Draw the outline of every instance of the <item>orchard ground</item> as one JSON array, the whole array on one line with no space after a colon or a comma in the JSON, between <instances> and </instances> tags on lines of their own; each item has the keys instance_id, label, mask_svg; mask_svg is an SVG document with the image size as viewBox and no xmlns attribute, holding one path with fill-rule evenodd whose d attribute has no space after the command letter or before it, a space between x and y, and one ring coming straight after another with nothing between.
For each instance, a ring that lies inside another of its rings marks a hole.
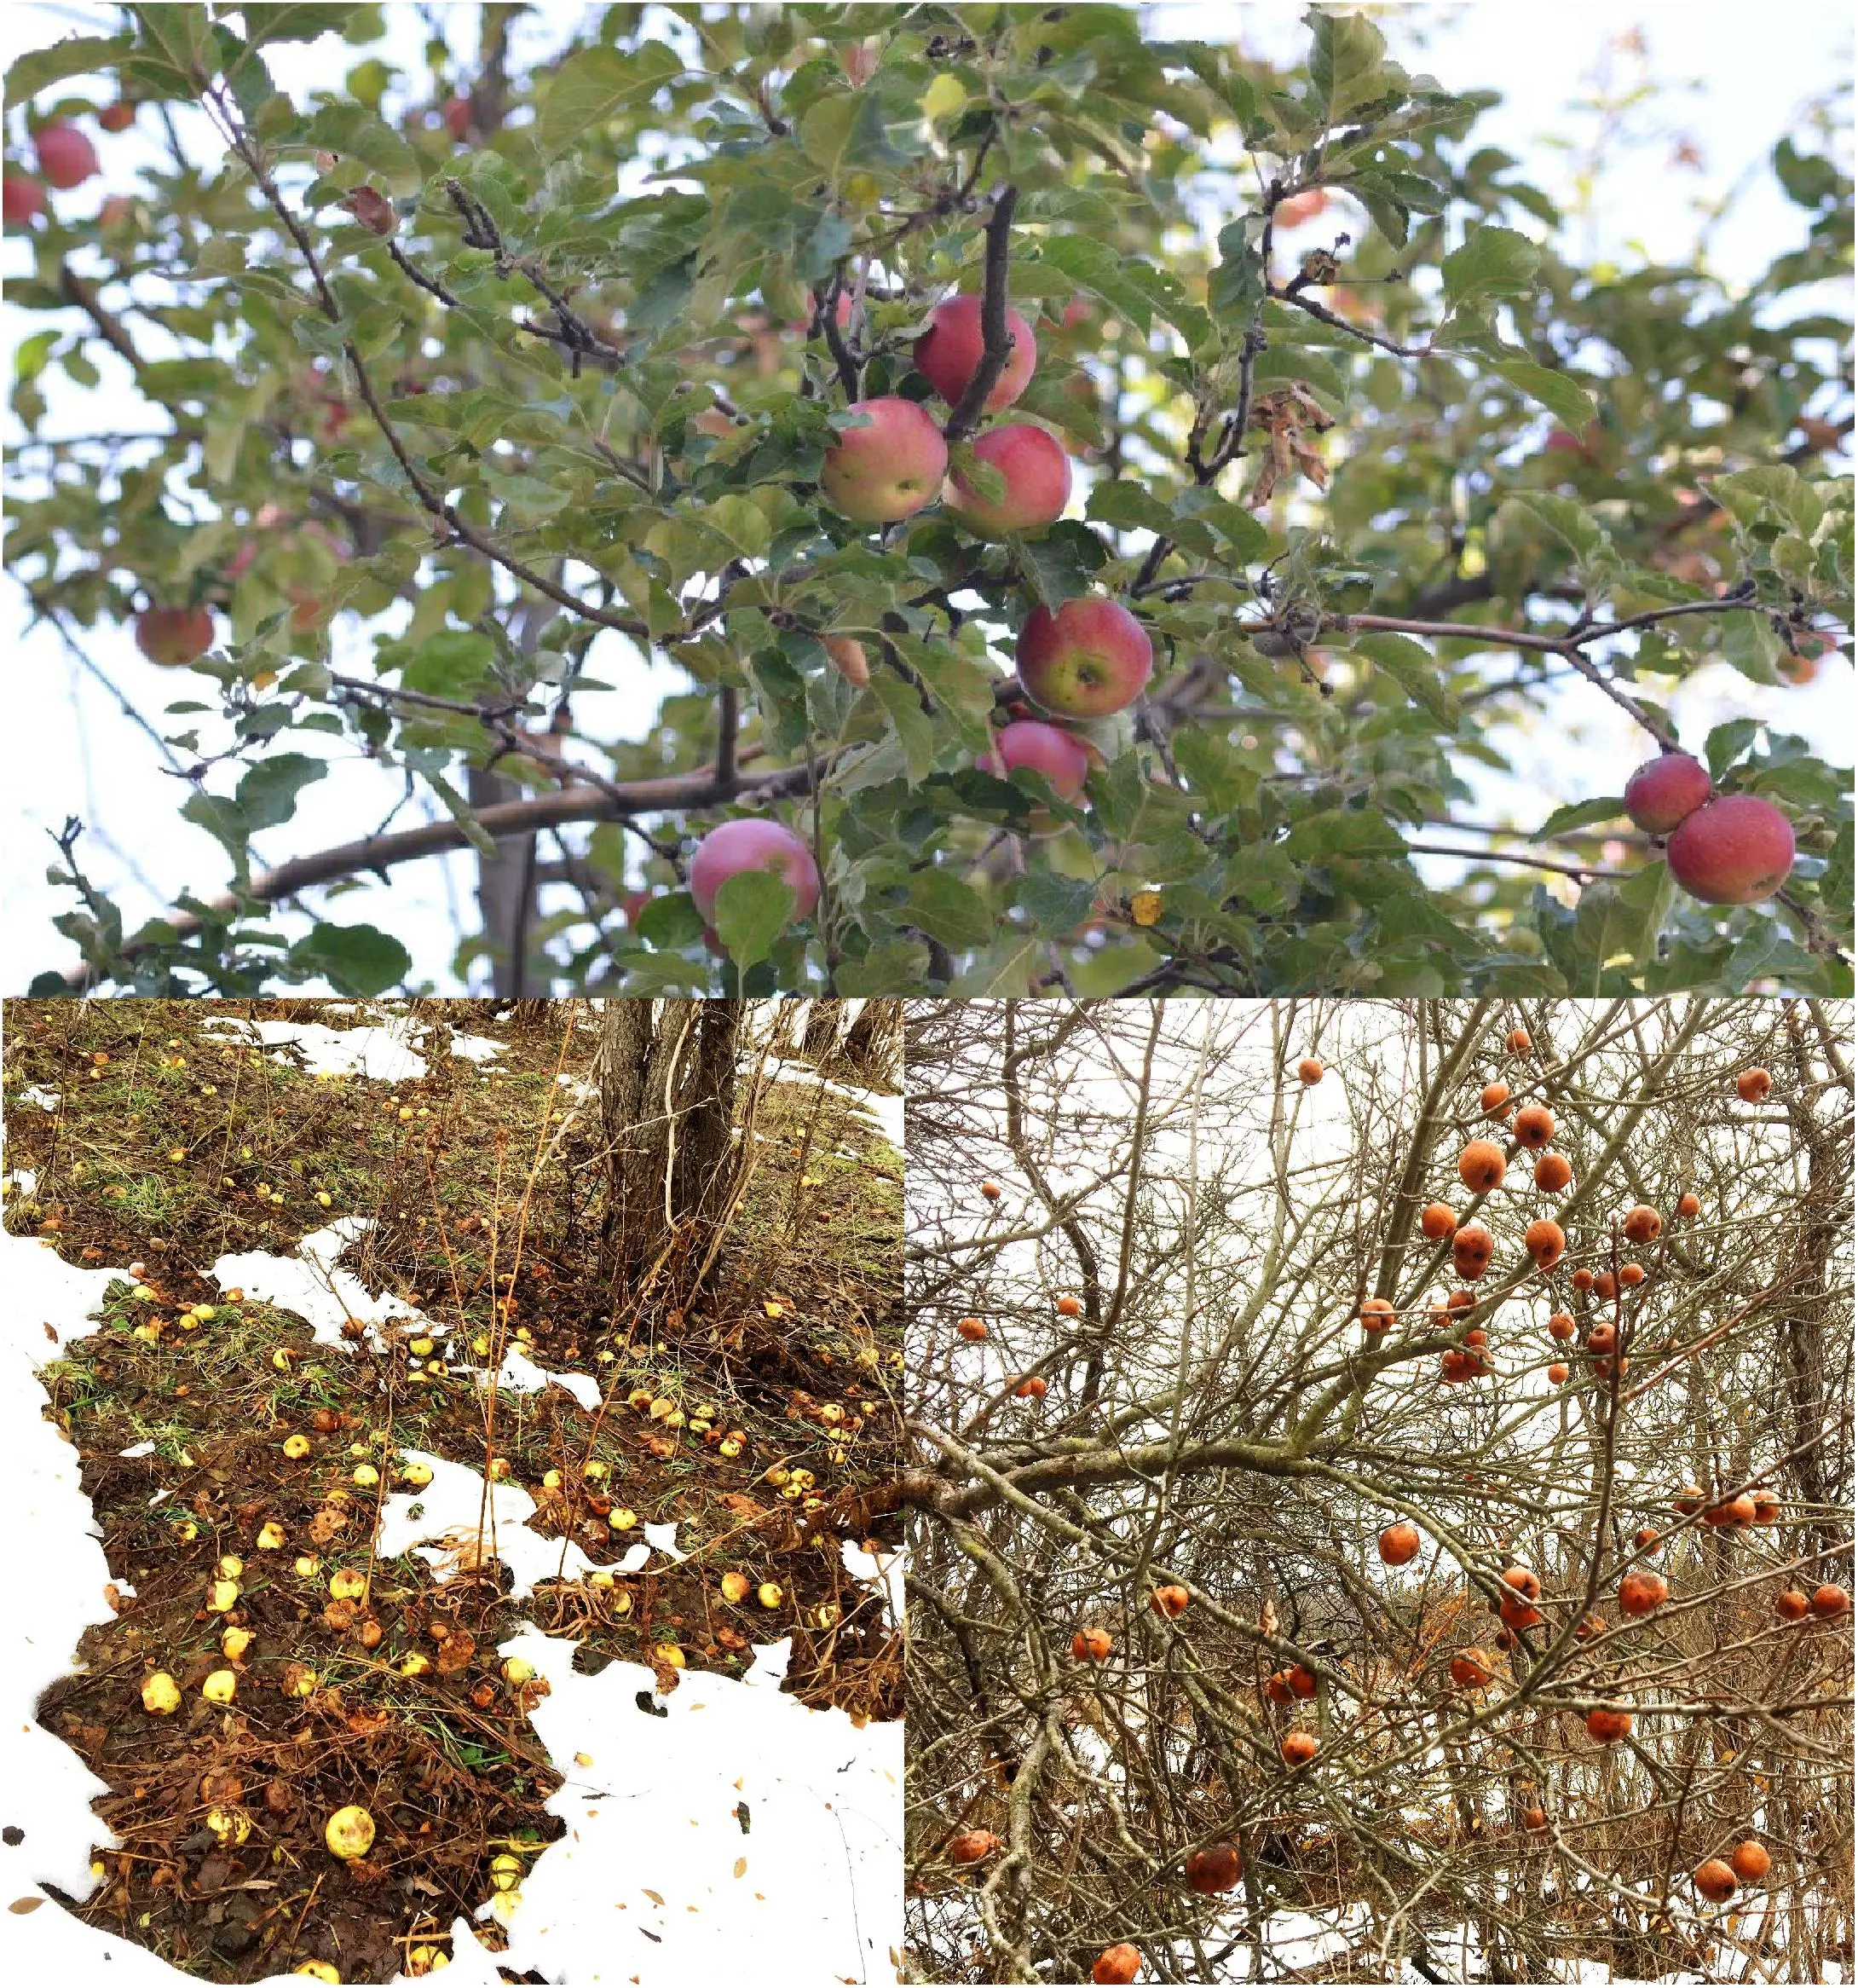
<instances>
[{"instance_id":1,"label":"orchard ground","mask_svg":"<svg viewBox=\"0 0 1858 1988\"><path fill-rule=\"evenodd\" d=\"M52 1251L83 1288L58 1315L14 1320L14 1349L43 1369L47 1416L72 1443L108 1566L78 1648L40 1650L41 1724L96 1777L94 1866L26 1867L89 1927L121 1934L192 1974L247 1980L321 1959L347 1980L384 1979L453 1951L465 1925L519 1966L561 1964L584 1920L628 1909L647 1932L627 1969L698 1965L690 1943L835 1916L834 1892L795 1902L823 1853L882 1896L883 1760L900 1707L890 1516L864 1507L896 1454L900 1161L854 1092L773 1060L748 1132L759 1155L710 1286L675 1307L606 1286L598 1272L598 1118L586 1093L596 1032L573 1010L499 1023L476 1004L433 1004L387 1015L317 1003L11 1004L6 1069L9 1251ZM709 1810L708 1850L749 1875L714 1899L652 1901L649 1859L589 1858L597 1829L647 1829L677 1869L690 1808ZM520 1260L493 1424L495 1495L486 1500L485 1379L509 1264ZM338 1867L321 1843L326 1818L351 1802L369 1807L379 1837L361 1864ZM857 1961L856 1901L816 1950L837 1973ZM144 1710L141 1685L157 1669L176 1679L183 1708L170 1719ZM12 1814L26 1859L46 1853L49 1802ZM852 1781L804 1789L805 1762L858 1760ZM205 1678L229 1668L236 1685L224 1711L202 1702ZM359 1600L331 1595L341 1571L367 1581ZM476 1547L487 1500L495 1561Z\"/></svg>"}]
</instances>

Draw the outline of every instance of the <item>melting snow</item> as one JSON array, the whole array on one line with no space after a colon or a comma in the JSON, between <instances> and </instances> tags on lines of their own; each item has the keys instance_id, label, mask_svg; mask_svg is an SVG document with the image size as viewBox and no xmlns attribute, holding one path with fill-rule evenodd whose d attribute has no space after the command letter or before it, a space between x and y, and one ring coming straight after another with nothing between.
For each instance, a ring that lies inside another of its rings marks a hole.
<instances>
[{"instance_id":1,"label":"melting snow","mask_svg":"<svg viewBox=\"0 0 1858 1988\"><path fill-rule=\"evenodd\" d=\"M656 1701L650 1672L616 1661L592 1678L573 1670L574 1643L530 1628L501 1647L525 1656L552 1685L534 1722L565 1783L550 1803L568 1833L540 1856L522 1884L505 1957L486 1952L461 1919L453 1924L450 1988L502 1988L498 1962L562 1983L638 1982L649 1988L753 1971L794 1983L890 1980L901 1941L902 1727L895 1722L855 1728L844 1713L813 1711L782 1690L790 1650L786 1641L759 1648L743 1680L691 1672L674 1695ZM107 1787L34 1718L38 1697L74 1667L82 1630L112 1616L103 1592L110 1576L72 1448L41 1413L48 1398L35 1370L91 1331L117 1269L72 1266L35 1239L0 1234L7 1304L0 1340L0 1441L13 1524L11 1578L34 1606L14 1614L0 1655L0 1785L9 1791L2 1819L24 1830L18 1845L0 1845L0 1881L10 1903L50 1884L80 1902L92 1892L91 1849L115 1845L89 1806ZM334 1268L338 1255L366 1225L350 1216L303 1239L296 1258L252 1252L220 1259L216 1280L306 1318L320 1343L339 1345L342 1321L419 1315ZM83 1923L48 1899L37 1910L0 1916L0 1964L14 1981L110 1980L130 1988L181 1988L191 1979L144 1948ZM433 1482L385 1501L381 1553L418 1551L439 1572L476 1538L483 1486L477 1471L430 1455ZM563 1546L527 1528L534 1503L518 1486L493 1487L496 1550L524 1592L563 1567ZM673 1524L647 1526L614 1568L635 1572L655 1552L678 1558ZM859 1579L880 1578L894 1611L901 1556L878 1561L847 1543L845 1564ZM593 1565L570 1543L566 1570L580 1575Z\"/></svg>"}]
</instances>

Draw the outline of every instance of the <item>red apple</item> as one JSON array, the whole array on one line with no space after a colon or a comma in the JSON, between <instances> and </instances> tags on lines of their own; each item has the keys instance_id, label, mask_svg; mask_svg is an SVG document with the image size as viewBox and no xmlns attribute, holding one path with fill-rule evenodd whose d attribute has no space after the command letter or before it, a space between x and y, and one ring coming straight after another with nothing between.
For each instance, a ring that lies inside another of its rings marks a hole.
<instances>
[{"instance_id":1,"label":"red apple","mask_svg":"<svg viewBox=\"0 0 1858 1988\"><path fill-rule=\"evenodd\" d=\"M1134 615L1108 596L1091 595L1066 601L1054 615L1042 605L1032 611L1021 629L1017 647L1018 673L1029 693L1045 709L1070 718L1100 718L1123 709L1142 693L1152 673L1152 646L1146 631Z\"/></svg>"},{"instance_id":2,"label":"red apple","mask_svg":"<svg viewBox=\"0 0 1858 1988\"><path fill-rule=\"evenodd\" d=\"M216 635L211 612L205 606L150 608L137 615L134 626L137 646L150 661L165 667L188 665L209 651Z\"/></svg>"},{"instance_id":3,"label":"red apple","mask_svg":"<svg viewBox=\"0 0 1858 1988\"><path fill-rule=\"evenodd\" d=\"M765 818L744 817L723 823L700 841L688 869L688 888L707 925L713 925L718 891L729 878L747 870L764 870L782 876L796 893L793 916L805 917L819 900L820 878L814 859L805 842L785 824Z\"/></svg>"},{"instance_id":4,"label":"red apple","mask_svg":"<svg viewBox=\"0 0 1858 1988\"><path fill-rule=\"evenodd\" d=\"M453 96L443 105L441 114L445 128L454 141L462 142L468 136L473 123L474 113L470 97L460 95Z\"/></svg>"},{"instance_id":5,"label":"red apple","mask_svg":"<svg viewBox=\"0 0 1858 1988\"><path fill-rule=\"evenodd\" d=\"M62 190L74 188L99 172L96 153L89 137L72 125L55 123L43 126L35 140L38 166L43 177L51 187Z\"/></svg>"},{"instance_id":6,"label":"red apple","mask_svg":"<svg viewBox=\"0 0 1858 1988\"><path fill-rule=\"evenodd\" d=\"M1774 805L1754 795L1734 795L1717 797L1687 817L1672 835L1665 852L1672 874L1681 888L1706 904L1748 904L1772 897L1786 884L1795 858L1795 838L1790 822Z\"/></svg>"},{"instance_id":7,"label":"red apple","mask_svg":"<svg viewBox=\"0 0 1858 1988\"><path fill-rule=\"evenodd\" d=\"M921 406L894 396L853 403L847 412L867 418L863 425L841 432L827 453L821 476L821 489L829 502L846 517L863 523L891 522L912 515L934 500L947 471L947 447L939 428Z\"/></svg>"},{"instance_id":8,"label":"red apple","mask_svg":"<svg viewBox=\"0 0 1858 1988\"><path fill-rule=\"evenodd\" d=\"M1044 529L1061 515L1070 498L1071 482L1070 461L1061 444L1044 429L1023 421L995 428L977 437L972 445L975 458L997 471L1007 484L1003 494L993 500L984 496L956 472L951 476L944 495L950 509L963 525L978 536L990 539Z\"/></svg>"},{"instance_id":9,"label":"red apple","mask_svg":"<svg viewBox=\"0 0 1858 1988\"><path fill-rule=\"evenodd\" d=\"M952 298L936 309L928 331L917 341L913 355L919 372L951 407L958 404L982 360L984 344L981 322L982 298L967 294ZM1006 315L1007 326L1013 343L1000 376L984 403L985 412L998 412L1018 399L1031 379L1036 362L1036 345L1030 323L1010 307Z\"/></svg>"},{"instance_id":10,"label":"red apple","mask_svg":"<svg viewBox=\"0 0 1858 1988\"><path fill-rule=\"evenodd\" d=\"M1320 215L1329 205L1329 193L1319 188L1307 190L1280 202L1275 211L1276 222L1282 227L1295 228Z\"/></svg>"},{"instance_id":11,"label":"red apple","mask_svg":"<svg viewBox=\"0 0 1858 1988\"><path fill-rule=\"evenodd\" d=\"M997 735L986 769L1005 777L1021 766L1042 774L1057 795L1070 802L1080 799L1093 760L1087 744L1061 727L1044 721L1021 719L1007 724Z\"/></svg>"},{"instance_id":12,"label":"red apple","mask_svg":"<svg viewBox=\"0 0 1858 1988\"><path fill-rule=\"evenodd\" d=\"M0 216L7 225L20 225L43 212L46 206L45 188L38 179L14 171L9 171L0 181Z\"/></svg>"},{"instance_id":13,"label":"red apple","mask_svg":"<svg viewBox=\"0 0 1858 1988\"><path fill-rule=\"evenodd\" d=\"M136 219L136 203L130 195L113 194L105 199L99 211L97 221L100 232L107 233L131 225Z\"/></svg>"},{"instance_id":14,"label":"red apple","mask_svg":"<svg viewBox=\"0 0 1858 1988\"><path fill-rule=\"evenodd\" d=\"M1624 796L1625 811L1636 827L1651 835L1666 835L1710 799L1712 789L1709 772L1699 760L1687 753L1668 752L1641 766L1627 781Z\"/></svg>"},{"instance_id":15,"label":"red apple","mask_svg":"<svg viewBox=\"0 0 1858 1988\"><path fill-rule=\"evenodd\" d=\"M101 130L113 134L129 130L135 121L135 107L125 100L117 100L101 107L96 113L96 121Z\"/></svg>"}]
</instances>

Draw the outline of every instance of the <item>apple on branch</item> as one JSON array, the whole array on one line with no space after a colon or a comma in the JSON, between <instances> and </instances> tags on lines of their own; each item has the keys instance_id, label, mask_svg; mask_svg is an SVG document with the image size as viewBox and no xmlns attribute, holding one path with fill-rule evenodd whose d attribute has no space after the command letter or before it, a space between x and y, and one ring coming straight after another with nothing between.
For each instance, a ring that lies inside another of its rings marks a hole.
<instances>
[{"instance_id":1,"label":"apple on branch","mask_svg":"<svg viewBox=\"0 0 1858 1988\"><path fill-rule=\"evenodd\" d=\"M975 460L994 471L1005 487L998 496L986 497L956 470L951 473L944 496L953 515L975 535L990 539L1041 531L1062 515L1072 489L1070 461L1062 445L1044 429L1020 421L992 429L977 437L971 446Z\"/></svg>"},{"instance_id":2,"label":"apple on branch","mask_svg":"<svg viewBox=\"0 0 1858 1988\"><path fill-rule=\"evenodd\" d=\"M1141 622L1119 603L1104 595L1088 595L1065 602L1055 614L1042 605L1031 611L1019 633L1017 651L1018 677L1033 700L1047 711L1069 719L1105 718L1125 708L1141 695L1152 674L1152 644Z\"/></svg>"},{"instance_id":3,"label":"apple on branch","mask_svg":"<svg viewBox=\"0 0 1858 1988\"><path fill-rule=\"evenodd\" d=\"M793 919L810 916L819 900L820 878L811 852L799 835L782 824L762 817L742 817L721 824L701 839L689 864L687 879L690 893L707 926L713 927L718 893L728 879L744 870L760 870L779 876L794 892Z\"/></svg>"},{"instance_id":4,"label":"apple on branch","mask_svg":"<svg viewBox=\"0 0 1858 1988\"><path fill-rule=\"evenodd\" d=\"M981 362L984 349L982 325L983 299L966 294L946 301L932 315L930 327L918 340L914 351L915 367L950 407L958 405ZM1019 398L1030 381L1036 362L1036 345L1031 327L1021 314L1009 308L1006 314L1007 328L1013 344L1000 375L984 403L985 412L996 413Z\"/></svg>"},{"instance_id":5,"label":"apple on branch","mask_svg":"<svg viewBox=\"0 0 1858 1988\"><path fill-rule=\"evenodd\" d=\"M891 523L912 515L934 500L947 472L948 447L937 425L920 405L894 396L854 402L845 412L862 418L858 425L839 431L826 454L820 480L822 494L843 516L859 523Z\"/></svg>"}]
</instances>

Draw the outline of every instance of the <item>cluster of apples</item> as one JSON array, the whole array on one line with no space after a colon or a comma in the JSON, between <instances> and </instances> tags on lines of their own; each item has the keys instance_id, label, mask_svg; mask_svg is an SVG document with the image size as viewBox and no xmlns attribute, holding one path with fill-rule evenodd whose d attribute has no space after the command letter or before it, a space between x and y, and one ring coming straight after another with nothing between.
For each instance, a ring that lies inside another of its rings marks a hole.
<instances>
[{"instance_id":1,"label":"cluster of apples","mask_svg":"<svg viewBox=\"0 0 1858 1988\"><path fill-rule=\"evenodd\" d=\"M1624 810L1636 826L1648 835L1665 838L1665 855L1673 877L1685 892L1705 904L1742 905L1765 900L1785 887L1792 869L1796 846L1792 827L1780 810L1756 795L1716 795L1708 770L1689 754L1670 750L1639 767L1625 784Z\"/></svg>"},{"instance_id":2,"label":"cluster of apples","mask_svg":"<svg viewBox=\"0 0 1858 1988\"><path fill-rule=\"evenodd\" d=\"M96 152L89 138L74 125L59 120L42 125L33 138L38 176L9 171L0 183L0 210L8 226L21 226L47 210L47 187L61 191L72 189L97 175L100 169ZM100 127L112 131L124 130L133 118L132 107L124 103L107 106L97 113Z\"/></svg>"},{"instance_id":3,"label":"cluster of apples","mask_svg":"<svg viewBox=\"0 0 1858 1988\"><path fill-rule=\"evenodd\" d=\"M827 453L820 477L822 494L844 516L859 523L891 523L920 511L941 495L964 527L984 539L1042 530L1061 516L1071 492L1070 459L1056 438L1036 424L1008 421L984 431L972 443L975 459L997 473L1004 488L990 497L950 467L943 431L923 405L897 395L853 402L859 425L842 432ZM1029 700L1049 716L1011 718L995 737L986 766L1004 778L1021 766L1036 772L1065 800L1077 800L1101 754L1064 722L1106 719L1139 697L1153 673L1152 643L1140 621L1117 600L1096 594L1032 610L1019 632L1016 656L1018 679ZM805 917L817 903L821 881L813 857L799 835L776 821L746 818L724 824L701 841L689 870L689 888L707 924L713 924L718 893L728 878L747 868L763 869L782 876L795 892L794 916ZM963 294L940 304L913 351L917 371L951 407L961 401L984 356L981 298ZM996 414L1018 400L1033 377L1038 353L1033 330L1021 313L1007 311L1012 350L984 408ZM825 644L834 667L855 685L869 682L869 662L856 639L834 636Z\"/></svg>"}]
</instances>

